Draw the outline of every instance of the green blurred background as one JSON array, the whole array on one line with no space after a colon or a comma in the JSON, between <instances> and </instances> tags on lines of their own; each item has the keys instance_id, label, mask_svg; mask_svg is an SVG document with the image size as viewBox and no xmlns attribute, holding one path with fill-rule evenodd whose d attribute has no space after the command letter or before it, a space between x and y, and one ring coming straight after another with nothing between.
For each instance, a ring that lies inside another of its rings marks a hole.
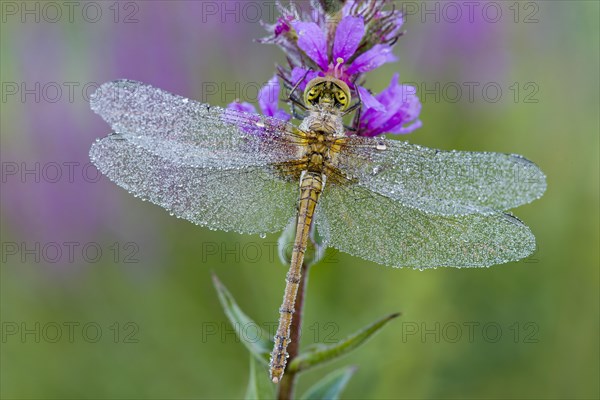
<instances>
[{"instance_id":1,"label":"green blurred background","mask_svg":"<svg viewBox=\"0 0 600 400\"><path fill-rule=\"evenodd\" d=\"M88 108L87 97L99 83L119 78L137 79L191 98L223 106L237 98L255 103L257 89L272 76L275 63L285 61L279 49L251 41L265 34L257 19L273 20L273 2L141 2L17 2L3 1L0 41L1 104L2 223L0 396L7 399L242 398L248 379L248 352L235 338L220 307L210 277L215 271L248 314L264 327L273 327L283 292L286 268L278 261L275 246L278 236L257 237L213 232L172 217L159 207L140 201L88 168L87 152L94 139L108 134L108 126ZM352 355L301 376L299 392L333 368L353 363L359 367L343 398L599 398L599 3L594 1L540 1L536 2L476 2L472 23L465 3L405 2L407 33L395 47L401 61L370 74L367 85L380 91L398 70L402 81L417 83L422 104L423 128L401 139L435 148L519 153L537 163L548 176L548 190L541 199L514 211L536 234L539 250L526 260L486 269L395 270L332 251L312 270L307 293L303 347L319 341L335 341L392 311L404 314ZM456 87L463 88L462 99L456 100ZM468 83L477 83L469 99Z\"/></svg>"}]
</instances>

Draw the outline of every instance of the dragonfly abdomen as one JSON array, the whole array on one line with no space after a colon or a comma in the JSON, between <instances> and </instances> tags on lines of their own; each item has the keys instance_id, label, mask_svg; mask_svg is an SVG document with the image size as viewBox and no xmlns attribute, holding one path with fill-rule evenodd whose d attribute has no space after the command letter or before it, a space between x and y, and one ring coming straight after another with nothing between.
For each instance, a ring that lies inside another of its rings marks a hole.
<instances>
[{"instance_id":1,"label":"dragonfly abdomen","mask_svg":"<svg viewBox=\"0 0 600 400\"><path fill-rule=\"evenodd\" d=\"M287 347L290 341L290 329L297 293L301 278L301 269L315 210L324 186L323 174L317 172L306 171L301 174L300 185L300 196L298 207L295 238L289 270L286 276L286 285L283 302L280 308L280 317L278 329L274 339L275 343L270 362L270 374L273 382L278 383L283 375L288 356Z\"/></svg>"}]
</instances>

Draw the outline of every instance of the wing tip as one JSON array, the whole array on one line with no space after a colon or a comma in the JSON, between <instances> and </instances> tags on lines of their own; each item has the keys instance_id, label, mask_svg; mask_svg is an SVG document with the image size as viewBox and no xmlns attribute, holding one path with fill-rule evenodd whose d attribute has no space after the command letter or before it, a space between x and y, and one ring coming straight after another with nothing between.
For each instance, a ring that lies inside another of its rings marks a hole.
<instances>
[{"instance_id":1,"label":"wing tip","mask_svg":"<svg viewBox=\"0 0 600 400\"><path fill-rule=\"evenodd\" d=\"M93 111L101 115L102 109L102 105L106 99L115 100L123 99L124 93L123 89L128 89L129 94L132 88L136 88L147 85L138 81L123 78L103 83L90 95L90 106Z\"/></svg>"}]
</instances>

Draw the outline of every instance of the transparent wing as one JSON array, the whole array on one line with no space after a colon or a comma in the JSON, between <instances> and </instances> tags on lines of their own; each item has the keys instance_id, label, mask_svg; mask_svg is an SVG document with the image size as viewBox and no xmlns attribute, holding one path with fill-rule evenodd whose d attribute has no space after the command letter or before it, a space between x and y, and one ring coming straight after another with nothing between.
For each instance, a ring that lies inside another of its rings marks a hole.
<instances>
[{"instance_id":1,"label":"transparent wing","mask_svg":"<svg viewBox=\"0 0 600 400\"><path fill-rule=\"evenodd\" d=\"M386 265L401 267L425 268L443 266L465 267L488 266L521 259L531 254L535 248L535 239L528 227L511 215L498 212L489 215L473 214L458 216L447 216L428 213L405 205L397 201L356 186L331 186L326 186L321 198L316 220L319 231L328 245L355 256Z\"/></svg>"},{"instance_id":2,"label":"transparent wing","mask_svg":"<svg viewBox=\"0 0 600 400\"><path fill-rule=\"evenodd\" d=\"M100 171L110 179L136 196L161 206L170 211L173 215L212 229L245 233L263 233L281 231L294 215L298 188L296 184L289 183L277 178L268 167L238 167L230 169L213 169L186 164L153 153L122 136L115 134L95 142L90 151L90 158Z\"/></svg>"},{"instance_id":3,"label":"transparent wing","mask_svg":"<svg viewBox=\"0 0 600 400\"><path fill-rule=\"evenodd\" d=\"M91 108L110 124L114 132L128 136L128 140L159 156L189 165L224 168L263 165L275 162L281 162L296 158L299 148L303 141L302 132L292 125L273 118L202 104L142 83L128 80L120 80L102 84L91 97L90 102Z\"/></svg>"},{"instance_id":4,"label":"transparent wing","mask_svg":"<svg viewBox=\"0 0 600 400\"><path fill-rule=\"evenodd\" d=\"M390 198L398 200L406 205L425 211L446 215L461 215L473 213L495 213L495 210L506 210L532 201L538 198L544 193L546 186L545 176L536 165L519 155L484 152L441 151L399 141L373 138L350 137L343 146L338 160L338 166L341 171L357 181L358 185Z\"/></svg>"}]
</instances>

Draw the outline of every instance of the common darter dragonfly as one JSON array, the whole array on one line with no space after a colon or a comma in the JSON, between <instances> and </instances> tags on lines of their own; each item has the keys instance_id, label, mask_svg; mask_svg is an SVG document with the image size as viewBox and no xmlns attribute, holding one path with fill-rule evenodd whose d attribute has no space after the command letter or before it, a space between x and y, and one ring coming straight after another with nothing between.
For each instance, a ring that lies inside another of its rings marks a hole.
<instances>
[{"instance_id":1,"label":"common darter dragonfly","mask_svg":"<svg viewBox=\"0 0 600 400\"><path fill-rule=\"evenodd\" d=\"M484 152L441 151L399 141L353 135L343 125L343 115L350 110L351 94L345 82L329 77L314 79L306 85L303 101L307 114L298 127L274 118L199 103L135 81L121 80L104 84L91 96L91 106L112 128L112 134L93 143L90 155L97 168L110 179L136 196L165 208L173 215L211 229L251 234L281 231L290 223L296 225L295 239L270 367L271 379L277 384L285 370L292 315L304 256L312 227L316 227L326 245L373 262L396 267L426 268L443 266L480 267L523 259L535 250L535 238L525 224L505 211L541 197L546 187L544 175L536 165L519 155Z\"/></svg>"}]
</instances>

